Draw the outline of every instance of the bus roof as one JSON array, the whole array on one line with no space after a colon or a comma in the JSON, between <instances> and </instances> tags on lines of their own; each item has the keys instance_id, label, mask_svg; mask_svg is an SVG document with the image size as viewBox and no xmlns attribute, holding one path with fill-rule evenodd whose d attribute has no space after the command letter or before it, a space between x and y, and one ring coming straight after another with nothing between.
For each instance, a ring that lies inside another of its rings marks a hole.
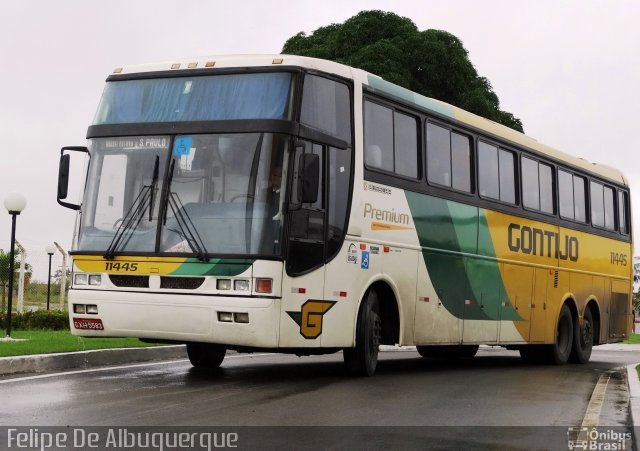
<instances>
[{"instance_id":1,"label":"bus roof","mask_svg":"<svg viewBox=\"0 0 640 451\"><path fill-rule=\"evenodd\" d=\"M602 178L608 179L616 183L628 186L628 181L620 171L607 165L595 163L565 153L543 144L522 133L444 102L424 96L389 82L376 75L331 61L301 56L272 54L274 55L243 55L205 56L155 63L115 68L112 74L136 74L148 72L191 70L218 68L286 66L297 66L324 72L358 81L376 90L401 99L420 108L425 109L455 120L508 141L516 145L530 149L554 159L584 170Z\"/></svg>"}]
</instances>

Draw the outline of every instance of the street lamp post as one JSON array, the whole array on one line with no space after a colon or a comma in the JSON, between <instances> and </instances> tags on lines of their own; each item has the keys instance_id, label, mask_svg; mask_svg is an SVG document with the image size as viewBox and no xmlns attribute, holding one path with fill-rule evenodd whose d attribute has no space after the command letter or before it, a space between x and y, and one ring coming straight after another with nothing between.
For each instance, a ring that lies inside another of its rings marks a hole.
<instances>
[{"instance_id":1,"label":"street lamp post","mask_svg":"<svg viewBox=\"0 0 640 451\"><path fill-rule=\"evenodd\" d=\"M10 338L11 331L13 283L15 251L15 240L16 216L22 212L26 206L26 199L21 194L15 193L9 193L4 200L4 205L8 212L12 217L12 223L10 249L9 262L9 282L8 305L7 320L6 335Z\"/></svg>"},{"instance_id":2,"label":"street lamp post","mask_svg":"<svg viewBox=\"0 0 640 451\"><path fill-rule=\"evenodd\" d=\"M47 294L47 311L51 310L50 309L50 295L51 273L51 269L52 257L55 252L56 248L53 244L48 244L45 248L45 250L49 257L48 275Z\"/></svg>"}]
</instances>

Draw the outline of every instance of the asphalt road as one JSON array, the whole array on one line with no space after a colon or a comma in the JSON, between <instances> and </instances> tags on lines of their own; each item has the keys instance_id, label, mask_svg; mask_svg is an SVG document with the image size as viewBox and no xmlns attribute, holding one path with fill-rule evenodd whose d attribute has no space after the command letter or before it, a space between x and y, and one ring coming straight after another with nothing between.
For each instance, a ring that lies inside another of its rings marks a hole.
<instances>
[{"instance_id":1,"label":"asphalt road","mask_svg":"<svg viewBox=\"0 0 640 451\"><path fill-rule=\"evenodd\" d=\"M429 442L429 447L456 448L461 446L480 449L500 446L556 449L544 436L554 435L566 441L567 427L581 426L595 387L603 374L609 375L602 407L598 416L600 426L628 427L627 389L622 367L639 360L636 353L594 350L591 360L587 365L546 366L523 364L517 352L482 347L475 359L455 362L422 359L415 351L382 352L376 376L369 378L349 378L343 369L341 354L303 358L274 354L228 355L218 373L207 373L194 370L187 360L25 377L0 379L0 426L200 426L238 429L251 438L247 443L267 448L283 436L266 428L246 429L242 426L353 426L357 428L286 428L287 436L293 440L299 439L311 450L339 443L338 447L358 445L368 448L417 448ZM0 450L3 443L5 431L0 436Z\"/></svg>"}]
</instances>

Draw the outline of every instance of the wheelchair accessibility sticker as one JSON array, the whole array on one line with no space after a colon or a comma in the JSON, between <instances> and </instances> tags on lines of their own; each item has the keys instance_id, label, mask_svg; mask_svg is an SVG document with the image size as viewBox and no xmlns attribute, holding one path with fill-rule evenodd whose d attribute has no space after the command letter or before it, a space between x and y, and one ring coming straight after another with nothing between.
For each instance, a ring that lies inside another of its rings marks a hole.
<instances>
[{"instance_id":1,"label":"wheelchair accessibility sticker","mask_svg":"<svg viewBox=\"0 0 640 451\"><path fill-rule=\"evenodd\" d=\"M369 251L362 251L361 258L361 269L369 269Z\"/></svg>"},{"instance_id":2,"label":"wheelchair accessibility sticker","mask_svg":"<svg viewBox=\"0 0 640 451\"><path fill-rule=\"evenodd\" d=\"M177 137L175 140L173 150L173 156L176 157L185 156L189 155L192 144L192 137L188 136L183 137Z\"/></svg>"}]
</instances>

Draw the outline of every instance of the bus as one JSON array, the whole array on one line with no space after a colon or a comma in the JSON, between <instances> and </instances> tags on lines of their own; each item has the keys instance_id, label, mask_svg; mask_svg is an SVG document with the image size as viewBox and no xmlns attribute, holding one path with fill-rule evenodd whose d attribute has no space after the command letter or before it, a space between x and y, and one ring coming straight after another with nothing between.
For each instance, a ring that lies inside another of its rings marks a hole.
<instances>
[{"instance_id":1,"label":"bus","mask_svg":"<svg viewBox=\"0 0 640 451\"><path fill-rule=\"evenodd\" d=\"M246 353L258 350L306 355L342 352L349 374L367 376L375 373L380 345L415 346L423 358L473 358L481 344L518 350L523 360L556 364L588 362L594 345L624 340L630 333L633 272L630 191L626 178L615 169L561 153L525 135L445 103L414 93L365 71L325 60L287 55L260 56L218 56L117 68L108 77L95 117L87 132L88 145L61 149L57 202L78 212L73 239L73 281L68 300L71 333L85 337L136 337L151 342L184 343L191 363L198 368L219 368L228 349ZM72 202L68 183L78 158L86 160L79 202Z\"/></svg>"}]
</instances>

